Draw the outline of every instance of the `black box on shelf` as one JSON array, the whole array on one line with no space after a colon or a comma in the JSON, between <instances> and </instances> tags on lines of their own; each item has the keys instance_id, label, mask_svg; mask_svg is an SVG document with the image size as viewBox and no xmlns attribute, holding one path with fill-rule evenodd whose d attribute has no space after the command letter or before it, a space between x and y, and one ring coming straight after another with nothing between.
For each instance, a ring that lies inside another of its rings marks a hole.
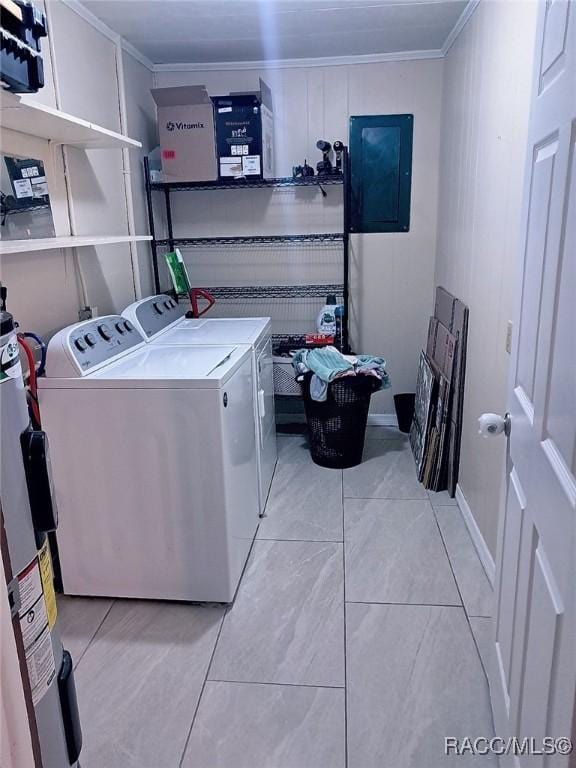
<instances>
[{"instance_id":1,"label":"black box on shelf","mask_svg":"<svg viewBox=\"0 0 576 768\"><path fill-rule=\"evenodd\" d=\"M236 179L274 178L274 158L273 135L274 119L271 90L261 78L258 92L242 93L233 93L227 96L213 97L219 179Z\"/></svg>"},{"instance_id":2,"label":"black box on shelf","mask_svg":"<svg viewBox=\"0 0 576 768\"><path fill-rule=\"evenodd\" d=\"M44 74L42 57L40 51L40 39L47 36L46 20L42 11L29 2L22 0L3 0L0 24L0 79L3 87L14 93L35 93L44 86Z\"/></svg>"}]
</instances>

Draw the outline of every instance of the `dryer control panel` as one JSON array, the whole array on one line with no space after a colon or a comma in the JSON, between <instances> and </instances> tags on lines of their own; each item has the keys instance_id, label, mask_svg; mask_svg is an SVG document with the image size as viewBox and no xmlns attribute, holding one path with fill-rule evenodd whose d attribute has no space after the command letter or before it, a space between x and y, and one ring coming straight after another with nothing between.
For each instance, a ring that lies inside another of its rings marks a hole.
<instances>
[{"instance_id":1,"label":"dryer control panel","mask_svg":"<svg viewBox=\"0 0 576 768\"><path fill-rule=\"evenodd\" d=\"M62 378L82 376L103 364L145 343L142 336L130 321L119 315L111 315L96 318L65 328L53 337L48 345L46 374L48 378Z\"/></svg>"},{"instance_id":2,"label":"dryer control panel","mask_svg":"<svg viewBox=\"0 0 576 768\"><path fill-rule=\"evenodd\" d=\"M124 311L123 315L133 322L145 339L150 339L176 322L184 316L186 308L167 295L162 294L146 298L133 304Z\"/></svg>"}]
</instances>

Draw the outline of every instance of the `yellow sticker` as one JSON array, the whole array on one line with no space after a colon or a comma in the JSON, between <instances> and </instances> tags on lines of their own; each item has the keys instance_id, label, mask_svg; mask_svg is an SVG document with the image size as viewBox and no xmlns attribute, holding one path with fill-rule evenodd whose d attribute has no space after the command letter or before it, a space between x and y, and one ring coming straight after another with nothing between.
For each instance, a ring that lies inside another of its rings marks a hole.
<instances>
[{"instance_id":1,"label":"yellow sticker","mask_svg":"<svg viewBox=\"0 0 576 768\"><path fill-rule=\"evenodd\" d=\"M47 537L38 553L38 557L40 568L41 579L46 607L47 617L50 630L54 627L57 617L57 608L56 599L53 582L53 574L50 550Z\"/></svg>"}]
</instances>

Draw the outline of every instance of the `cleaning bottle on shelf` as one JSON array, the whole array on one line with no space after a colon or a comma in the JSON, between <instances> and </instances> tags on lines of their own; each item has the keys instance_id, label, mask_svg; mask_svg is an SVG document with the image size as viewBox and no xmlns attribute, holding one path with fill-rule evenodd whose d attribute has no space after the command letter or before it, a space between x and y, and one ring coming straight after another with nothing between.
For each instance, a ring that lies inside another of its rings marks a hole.
<instances>
[{"instance_id":1,"label":"cleaning bottle on shelf","mask_svg":"<svg viewBox=\"0 0 576 768\"><path fill-rule=\"evenodd\" d=\"M343 324L344 306L340 304L335 307L335 324L334 345L339 351L343 352Z\"/></svg>"},{"instance_id":2,"label":"cleaning bottle on shelf","mask_svg":"<svg viewBox=\"0 0 576 768\"><path fill-rule=\"evenodd\" d=\"M326 334L334 336L336 331L336 314L335 312L337 305L336 295L331 294L327 296L326 303L322 308L317 318L317 331L321 334Z\"/></svg>"}]
</instances>

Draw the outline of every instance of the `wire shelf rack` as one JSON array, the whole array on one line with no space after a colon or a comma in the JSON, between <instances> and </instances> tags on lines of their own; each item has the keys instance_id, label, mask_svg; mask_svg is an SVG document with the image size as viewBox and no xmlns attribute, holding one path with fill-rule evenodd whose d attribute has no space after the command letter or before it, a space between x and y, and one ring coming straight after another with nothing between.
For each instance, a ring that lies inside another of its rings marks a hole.
<instances>
[{"instance_id":1,"label":"wire shelf rack","mask_svg":"<svg viewBox=\"0 0 576 768\"><path fill-rule=\"evenodd\" d=\"M175 248L232 247L247 246L251 247L292 246L310 247L305 253L310 256L315 248L333 248L337 245L342 251L342 284L271 285L220 287L206 288L215 298L237 303L258 300L283 300L292 299L298 302L311 299L323 298L328 294L337 294L344 306L344 317L342 333L342 351L349 350L348 326L349 304L349 238L350 174L348 152L346 146L343 151L343 172L329 175L300 178L283 177L268 179L236 179L205 182L160 182L152 180L148 160L144 159L147 207L150 226L153 276L156 292L161 291L161 279L159 265L159 249L166 249L171 251ZM328 194L325 187L342 186L343 232L200 237L175 237L171 198L172 192L184 191L293 188L317 188L325 199ZM153 191L161 192L164 199L167 238L156 239ZM296 249L290 253L301 257Z\"/></svg>"},{"instance_id":2,"label":"wire shelf rack","mask_svg":"<svg viewBox=\"0 0 576 768\"><path fill-rule=\"evenodd\" d=\"M245 178L227 181L221 180L209 182L151 182L150 186L152 190L188 191L247 189L260 189L284 187L317 187L343 185L343 174L333 174L331 175L300 178L285 177L251 180Z\"/></svg>"},{"instance_id":3,"label":"wire shelf rack","mask_svg":"<svg viewBox=\"0 0 576 768\"><path fill-rule=\"evenodd\" d=\"M344 288L343 284L318 284L292 285L235 286L203 287L215 298L221 300L235 300L274 299L293 299L322 298L329 294L333 294L342 297Z\"/></svg>"},{"instance_id":4,"label":"wire shelf rack","mask_svg":"<svg viewBox=\"0 0 576 768\"><path fill-rule=\"evenodd\" d=\"M161 239L156 241L157 245L163 248L178 247L187 248L192 247L225 246L234 245L238 246L247 245L268 245L281 243L298 245L315 244L342 244L344 237L343 233L316 233L292 235L288 234L253 236L206 237L198 238L185 238Z\"/></svg>"}]
</instances>

